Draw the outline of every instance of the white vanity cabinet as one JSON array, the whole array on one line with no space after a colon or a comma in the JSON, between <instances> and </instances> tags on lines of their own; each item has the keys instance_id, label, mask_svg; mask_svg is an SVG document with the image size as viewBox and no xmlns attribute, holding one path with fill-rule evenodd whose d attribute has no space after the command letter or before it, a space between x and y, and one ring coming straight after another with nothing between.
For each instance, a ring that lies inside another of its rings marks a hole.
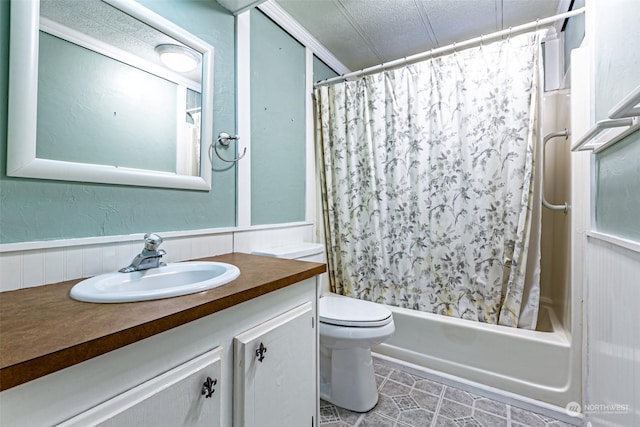
<instances>
[{"instance_id":1,"label":"white vanity cabinet","mask_svg":"<svg viewBox=\"0 0 640 427\"><path fill-rule=\"evenodd\" d=\"M162 426L222 427L220 389L222 347L218 347L134 388L123 393L59 425L61 427L83 427L93 425L104 427Z\"/></svg>"},{"instance_id":2,"label":"white vanity cabinet","mask_svg":"<svg viewBox=\"0 0 640 427\"><path fill-rule=\"evenodd\" d=\"M231 427L258 426L299 427L317 425L316 413L318 400L317 387L317 281L313 277L257 297L24 384L0 392L0 426L23 427L55 426L130 426L141 427L172 426L216 426ZM203 385L209 376L214 384L215 391L209 399L202 395ZM236 361L244 359L242 371L234 362L234 341L243 351L243 356L237 353ZM261 342L267 348L262 363L255 356ZM233 411L242 407L243 418L235 419ZM234 379L238 388L244 392L234 396ZM256 363L267 369L257 369Z\"/></svg>"},{"instance_id":3,"label":"white vanity cabinet","mask_svg":"<svg viewBox=\"0 0 640 427\"><path fill-rule=\"evenodd\" d=\"M315 358L314 354L315 342L313 305L308 302L248 330L234 338L234 427L264 427L307 426L314 425L316 402L308 397L315 394L316 384Z\"/></svg>"}]
</instances>

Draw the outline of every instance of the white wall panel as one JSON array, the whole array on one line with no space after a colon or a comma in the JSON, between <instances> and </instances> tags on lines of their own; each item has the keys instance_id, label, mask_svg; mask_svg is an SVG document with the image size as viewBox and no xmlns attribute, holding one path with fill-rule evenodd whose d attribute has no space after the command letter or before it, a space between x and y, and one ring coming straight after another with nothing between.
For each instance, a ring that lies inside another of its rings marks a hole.
<instances>
[{"instance_id":1,"label":"white wall panel","mask_svg":"<svg viewBox=\"0 0 640 427\"><path fill-rule=\"evenodd\" d=\"M583 410L589 417L593 426L640 426L640 328L640 311L638 307L640 300L640 251L635 250L605 241L592 232L588 240L586 298L587 355L586 362L586 370L587 374L585 404Z\"/></svg>"},{"instance_id":2,"label":"white wall panel","mask_svg":"<svg viewBox=\"0 0 640 427\"><path fill-rule=\"evenodd\" d=\"M83 272L83 261L84 247L73 247L64 249L64 280L72 280L72 279L84 277Z\"/></svg>"},{"instance_id":3,"label":"white wall panel","mask_svg":"<svg viewBox=\"0 0 640 427\"><path fill-rule=\"evenodd\" d=\"M0 253L0 291L6 291L18 289L22 282L22 269L21 265L22 261L22 255L13 253Z\"/></svg>"},{"instance_id":4,"label":"white wall panel","mask_svg":"<svg viewBox=\"0 0 640 427\"><path fill-rule=\"evenodd\" d=\"M105 252L102 246L90 246L83 249L82 264L82 276L93 276L101 274L103 270L104 252Z\"/></svg>"},{"instance_id":5,"label":"white wall panel","mask_svg":"<svg viewBox=\"0 0 640 427\"><path fill-rule=\"evenodd\" d=\"M23 255L22 266L23 271L22 276L22 287L30 287L37 286L44 281L44 257L42 252L38 251L29 251Z\"/></svg>"},{"instance_id":6,"label":"white wall panel","mask_svg":"<svg viewBox=\"0 0 640 427\"><path fill-rule=\"evenodd\" d=\"M44 283L56 283L64 280L64 253L58 249L44 249Z\"/></svg>"},{"instance_id":7,"label":"white wall panel","mask_svg":"<svg viewBox=\"0 0 640 427\"><path fill-rule=\"evenodd\" d=\"M107 238L73 239L65 241L29 242L20 245L28 249L14 248L0 245L0 292L89 277L115 271L128 265L131 261L143 248L142 236L111 236L111 242ZM271 247L293 243L314 241L314 227L312 222L297 223L255 227L243 229L207 230L192 230L181 232L161 233L164 239L161 248L168 252L162 259L166 262L177 262L235 252L251 253L254 249Z\"/></svg>"}]
</instances>

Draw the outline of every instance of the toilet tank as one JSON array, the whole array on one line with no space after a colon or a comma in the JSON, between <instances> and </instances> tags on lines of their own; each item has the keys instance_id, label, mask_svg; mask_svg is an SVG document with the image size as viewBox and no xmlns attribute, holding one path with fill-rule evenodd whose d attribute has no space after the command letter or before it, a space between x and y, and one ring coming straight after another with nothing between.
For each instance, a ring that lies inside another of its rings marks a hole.
<instances>
[{"instance_id":1,"label":"toilet tank","mask_svg":"<svg viewBox=\"0 0 640 427\"><path fill-rule=\"evenodd\" d=\"M256 250L252 252L254 254L279 258L292 259L315 262L324 263L324 244L312 243L302 242L304 243L297 243Z\"/></svg>"}]
</instances>

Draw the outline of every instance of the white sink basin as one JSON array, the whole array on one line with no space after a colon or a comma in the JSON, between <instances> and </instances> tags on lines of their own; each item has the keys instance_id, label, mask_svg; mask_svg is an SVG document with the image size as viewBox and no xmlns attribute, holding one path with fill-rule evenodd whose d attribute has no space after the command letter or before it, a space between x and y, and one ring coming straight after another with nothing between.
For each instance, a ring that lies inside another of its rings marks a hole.
<instances>
[{"instance_id":1,"label":"white sink basin","mask_svg":"<svg viewBox=\"0 0 640 427\"><path fill-rule=\"evenodd\" d=\"M171 263L165 266L127 273L114 272L93 277L78 283L70 290L70 296L74 299L85 302L108 303L133 302L166 298L200 292L226 284L239 276L240 272L236 266L230 264L218 262L197 262Z\"/></svg>"}]
</instances>

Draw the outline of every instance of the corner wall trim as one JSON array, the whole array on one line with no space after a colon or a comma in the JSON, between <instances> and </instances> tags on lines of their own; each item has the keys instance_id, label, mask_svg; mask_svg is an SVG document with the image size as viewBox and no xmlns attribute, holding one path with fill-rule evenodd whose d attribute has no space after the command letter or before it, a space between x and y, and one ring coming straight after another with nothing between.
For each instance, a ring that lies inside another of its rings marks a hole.
<instances>
[{"instance_id":1,"label":"corner wall trim","mask_svg":"<svg viewBox=\"0 0 640 427\"><path fill-rule=\"evenodd\" d=\"M323 45L282 8L272 0L270 0L259 5L258 8L277 24L280 26L304 46L310 48L314 54L337 73L340 75L352 72L340 61Z\"/></svg>"}]
</instances>

